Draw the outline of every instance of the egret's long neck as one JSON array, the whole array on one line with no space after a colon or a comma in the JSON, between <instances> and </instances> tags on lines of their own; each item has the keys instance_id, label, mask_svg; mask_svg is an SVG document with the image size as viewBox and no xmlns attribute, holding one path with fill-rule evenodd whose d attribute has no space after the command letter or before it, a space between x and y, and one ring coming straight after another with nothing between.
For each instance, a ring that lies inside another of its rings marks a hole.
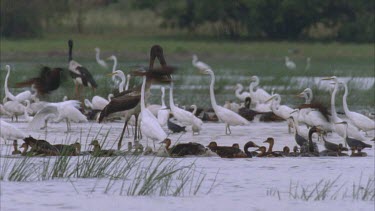
<instances>
[{"instance_id":1,"label":"egret's long neck","mask_svg":"<svg viewBox=\"0 0 375 211\"><path fill-rule=\"evenodd\" d=\"M13 102L14 101L16 100L14 95L9 91L8 86L8 80L10 73L10 68L7 68L7 73L4 84L4 88L6 96L6 97L10 98Z\"/></svg>"},{"instance_id":2,"label":"egret's long neck","mask_svg":"<svg viewBox=\"0 0 375 211\"><path fill-rule=\"evenodd\" d=\"M171 109L173 107L175 107L175 106L173 98L173 90L174 86L173 82L171 82L170 87L170 97L169 95L170 99L169 97L170 101L170 105Z\"/></svg>"},{"instance_id":3,"label":"egret's long neck","mask_svg":"<svg viewBox=\"0 0 375 211\"><path fill-rule=\"evenodd\" d=\"M243 90L243 86L242 85L238 85L237 89L235 91L235 95L238 97L239 96L241 91Z\"/></svg>"},{"instance_id":4,"label":"egret's long neck","mask_svg":"<svg viewBox=\"0 0 375 211\"><path fill-rule=\"evenodd\" d=\"M119 76L121 79L121 83L119 84L119 88L118 88L120 93L124 91L126 79L124 74L122 73L121 72Z\"/></svg>"},{"instance_id":5,"label":"egret's long neck","mask_svg":"<svg viewBox=\"0 0 375 211\"><path fill-rule=\"evenodd\" d=\"M299 124L297 119L295 118L293 118L293 119L292 123L293 121L294 135L295 135L299 133ZM299 113L298 115L300 115Z\"/></svg>"},{"instance_id":6,"label":"egret's long neck","mask_svg":"<svg viewBox=\"0 0 375 211\"><path fill-rule=\"evenodd\" d=\"M198 57L193 57L192 62L194 64L196 64L198 59L196 58Z\"/></svg>"},{"instance_id":7,"label":"egret's long neck","mask_svg":"<svg viewBox=\"0 0 375 211\"><path fill-rule=\"evenodd\" d=\"M255 90L255 86L256 88L259 84L259 80L257 77L254 82L253 80L252 84L251 82L249 88L250 89L250 93L254 94L253 93L255 92L254 88Z\"/></svg>"},{"instance_id":8,"label":"egret's long neck","mask_svg":"<svg viewBox=\"0 0 375 211\"><path fill-rule=\"evenodd\" d=\"M99 61L100 61L100 50L97 50L96 53L96 60Z\"/></svg>"},{"instance_id":9,"label":"egret's long neck","mask_svg":"<svg viewBox=\"0 0 375 211\"><path fill-rule=\"evenodd\" d=\"M217 106L217 105L214 92L215 76L213 72L210 72L211 79L210 88L210 93L211 103L213 108Z\"/></svg>"},{"instance_id":10,"label":"egret's long neck","mask_svg":"<svg viewBox=\"0 0 375 211\"><path fill-rule=\"evenodd\" d=\"M125 90L128 90L129 86L130 78L130 74L128 74L127 77L126 83Z\"/></svg>"},{"instance_id":11,"label":"egret's long neck","mask_svg":"<svg viewBox=\"0 0 375 211\"><path fill-rule=\"evenodd\" d=\"M112 70L112 73L116 71L117 65L117 59L115 56L113 59L114 62Z\"/></svg>"},{"instance_id":12,"label":"egret's long neck","mask_svg":"<svg viewBox=\"0 0 375 211\"><path fill-rule=\"evenodd\" d=\"M304 92L303 94L305 99L305 104L311 104L311 102L310 98L308 94Z\"/></svg>"},{"instance_id":13,"label":"egret's long neck","mask_svg":"<svg viewBox=\"0 0 375 211\"><path fill-rule=\"evenodd\" d=\"M69 45L69 49L68 60L69 62L73 60L72 57L72 47L73 46Z\"/></svg>"},{"instance_id":14,"label":"egret's long neck","mask_svg":"<svg viewBox=\"0 0 375 211\"><path fill-rule=\"evenodd\" d=\"M332 91L331 98L331 114L333 118L334 122L336 118L337 120L337 115L335 107L335 96L338 89L338 82L336 81L333 92Z\"/></svg>"},{"instance_id":15,"label":"egret's long neck","mask_svg":"<svg viewBox=\"0 0 375 211\"><path fill-rule=\"evenodd\" d=\"M141 111L145 109L145 98L144 100L145 96L145 92L146 80L146 76L143 76L143 81L141 89Z\"/></svg>"},{"instance_id":16,"label":"egret's long neck","mask_svg":"<svg viewBox=\"0 0 375 211\"><path fill-rule=\"evenodd\" d=\"M344 87L345 91L343 97L343 105L344 111L345 113L349 113L350 111L348 108L347 102L348 88L346 84L344 84Z\"/></svg>"},{"instance_id":17,"label":"egret's long neck","mask_svg":"<svg viewBox=\"0 0 375 211\"><path fill-rule=\"evenodd\" d=\"M166 108L165 101L165 91L163 86L161 90L162 92L161 100L162 102L162 108Z\"/></svg>"},{"instance_id":18,"label":"egret's long neck","mask_svg":"<svg viewBox=\"0 0 375 211\"><path fill-rule=\"evenodd\" d=\"M195 115L197 110L197 106L194 106L193 109L192 113Z\"/></svg>"}]
</instances>

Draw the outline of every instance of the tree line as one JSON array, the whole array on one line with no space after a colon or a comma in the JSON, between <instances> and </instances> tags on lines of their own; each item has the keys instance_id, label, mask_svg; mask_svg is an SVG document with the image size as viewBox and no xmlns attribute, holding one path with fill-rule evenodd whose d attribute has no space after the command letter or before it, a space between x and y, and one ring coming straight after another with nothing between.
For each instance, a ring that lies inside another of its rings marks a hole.
<instances>
[{"instance_id":1,"label":"tree line","mask_svg":"<svg viewBox=\"0 0 375 211\"><path fill-rule=\"evenodd\" d=\"M113 4L126 5L127 9L141 10L145 9L154 11L157 16L162 17L163 22L160 27L178 28L197 35L202 28L209 28L215 36L237 39L241 38L250 39L281 40L292 40L329 39L341 41L362 42L374 42L375 10L375 1L361 0L308 0L304 1L298 0L176 0L64 0L57 1L53 0L1 0L1 35L7 37L31 37L40 35L46 29L50 23L58 21L61 17L74 10L78 14L76 18L78 32L84 21L80 11L90 8L103 7Z\"/></svg>"}]
</instances>

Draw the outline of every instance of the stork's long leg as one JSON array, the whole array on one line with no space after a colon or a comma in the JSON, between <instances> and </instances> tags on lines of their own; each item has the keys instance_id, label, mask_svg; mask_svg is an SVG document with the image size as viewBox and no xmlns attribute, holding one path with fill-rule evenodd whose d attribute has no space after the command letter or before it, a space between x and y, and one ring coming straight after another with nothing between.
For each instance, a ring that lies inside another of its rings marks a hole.
<instances>
[{"instance_id":1,"label":"stork's long leg","mask_svg":"<svg viewBox=\"0 0 375 211\"><path fill-rule=\"evenodd\" d=\"M122 132L118 143L118 150L120 150L121 149L122 141L125 131L126 128L129 120L129 117L128 119L126 115L126 118Z\"/></svg>"},{"instance_id":2,"label":"stork's long leg","mask_svg":"<svg viewBox=\"0 0 375 211\"><path fill-rule=\"evenodd\" d=\"M138 140L138 114L135 114L135 130L134 141Z\"/></svg>"}]
</instances>

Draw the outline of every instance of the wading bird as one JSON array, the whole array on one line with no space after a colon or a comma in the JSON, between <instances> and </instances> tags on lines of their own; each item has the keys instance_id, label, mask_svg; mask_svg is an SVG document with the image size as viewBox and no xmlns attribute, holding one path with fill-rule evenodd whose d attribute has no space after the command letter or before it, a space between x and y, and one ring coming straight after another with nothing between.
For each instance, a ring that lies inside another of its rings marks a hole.
<instances>
[{"instance_id":1,"label":"wading bird","mask_svg":"<svg viewBox=\"0 0 375 211\"><path fill-rule=\"evenodd\" d=\"M288 69L292 70L296 69L296 64L292 61L291 61L289 57L285 57L285 64Z\"/></svg>"},{"instance_id":2,"label":"wading bird","mask_svg":"<svg viewBox=\"0 0 375 211\"><path fill-rule=\"evenodd\" d=\"M98 64L104 68L108 68L108 66L106 62L102 59L100 57L100 48L96 47L95 49L96 53L96 60Z\"/></svg>"},{"instance_id":3,"label":"wading bird","mask_svg":"<svg viewBox=\"0 0 375 211\"><path fill-rule=\"evenodd\" d=\"M225 133L228 134L226 135L231 134L230 126L243 125L248 125L249 123L246 119L242 117L238 114L217 104L216 101L214 92L215 76L213 71L209 69L205 69L207 70L201 71L202 74L211 75L210 92L211 103L213 110L214 108L215 113L220 120L226 124Z\"/></svg>"},{"instance_id":4,"label":"wading bird","mask_svg":"<svg viewBox=\"0 0 375 211\"><path fill-rule=\"evenodd\" d=\"M73 59L72 57L73 41L69 39L68 43L69 49L68 59L69 63L69 68L70 74L74 82L75 86L75 94L78 99L80 98L80 86L82 85L86 87L90 87L94 89L95 90L98 86L96 82L90 72L84 67Z\"/></svg>"},{"instance_id":5,"label":"wading bird","mask_svg":"<svg viewBox=\"0 0 375 211\"><path fill-rule=\"evenodd\" d=\"M11 69L9 65L4 66L6 67L7 72L4 83L4 89L6 97L12 101L16 101L20 103L24 102L26 100L30 100L34 97L36 97L28 90L20 93L15 96L9 91L8 85L8 81Z\"/></svg>"},{"instance_id":6,"label":"wading bird","mask_svg":"<svg viewBox=\"0 0 375 211\"><path fill-rule=\"evenodd\" d=\"M192 65L198 69L198 70L203 71L207 69L211 69L211 67L205 63L201 61L198 61L198 59L197 55L194 54L193 57L192 61Z\"/></svg>"}]
</instances>

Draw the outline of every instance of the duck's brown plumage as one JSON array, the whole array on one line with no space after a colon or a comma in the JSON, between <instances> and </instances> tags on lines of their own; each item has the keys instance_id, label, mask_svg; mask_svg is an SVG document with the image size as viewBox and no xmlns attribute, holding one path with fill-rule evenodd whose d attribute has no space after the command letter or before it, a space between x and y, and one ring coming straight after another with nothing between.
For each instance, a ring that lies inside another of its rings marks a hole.
<instances>
[{"instance_id":1,"label":"duck's brown plumage","mask_svg":"<svg viewBox=\"0 0 375 211\"><path fill-rule=\"evenodd\" d=\"M213 152L214 152L218 155L223 158L247 158L248 156L240 149L236 147L224 146L218 146L216 142L210 142L210 143L207 147Z\"/></svg>"},{"instance_id":2,"label":"duck's brown plumage","mask_svg":"<svg viewBox=\"0 0 375 211\"><path fill-rule=\"evenodd\" d=\"M175 157L181 157L191 155L204 155L206 152L206 148L201 144L192 142L186 143L181 143L177 144L171 148L169 148L171 144L171 140L168 138L161 142L165 144L166 144L166 148L170 156Z\"/></svg>"}]
</instances>

